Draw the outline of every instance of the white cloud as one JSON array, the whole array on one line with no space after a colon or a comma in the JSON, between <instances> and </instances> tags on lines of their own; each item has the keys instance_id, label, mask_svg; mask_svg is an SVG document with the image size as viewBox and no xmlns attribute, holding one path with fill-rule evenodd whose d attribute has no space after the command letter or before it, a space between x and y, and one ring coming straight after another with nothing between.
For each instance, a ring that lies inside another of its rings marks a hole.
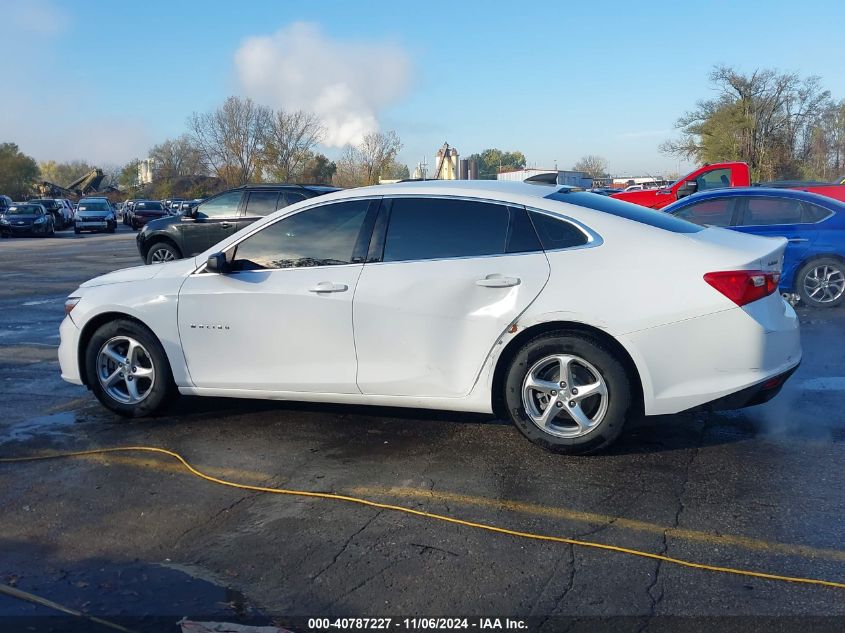
<instances>
[{"instance_id":1,"label":"white cloud","mask_svg":"<svg viewBox=\"0 0 845 633\"><path fill-rule=\"evenodd\" d=\"M44 0L27 0L26 2L4 3L0 7L0 24L5 24L4 29L7 33L22 32L38 35L55 35L65 31L70 21L70 16L63 10Z\"/></svg>"},{"instance_id":2,"label":"white cloud","mask_svg":"<svg viewBox=\"0 0 845 633\"><path fill-rule=\"evenodd\" d=\"M257 36L246 39L235 54L235 65L242 93L268 106L290 110L304 109L320 116L327 131L322 143L329 147L340 147L348 143L358 143L365 134L379 129L378 116L381 110L406 94L412 66L403 49L392 43L367 43L334 40L325 35L318 26L310 23L297 22L269 36Z\"/></svg>"}]
</instances>

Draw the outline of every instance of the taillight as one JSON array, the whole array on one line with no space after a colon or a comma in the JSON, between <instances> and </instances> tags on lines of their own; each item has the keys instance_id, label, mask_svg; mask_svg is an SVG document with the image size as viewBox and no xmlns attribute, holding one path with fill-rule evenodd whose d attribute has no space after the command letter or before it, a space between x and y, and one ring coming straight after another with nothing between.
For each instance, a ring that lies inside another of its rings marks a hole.
<instances>
[{"instance_id":1,"label":"taillight","mask_svg":"<svg viewBox=\"0 0 845 633\"><path fill-rule=\"evenodd\" d=\"M757 300L765 297L777 291L781 273L774 271L750 270L738 270L736 271L712 272L704 274L704 280L713 287L739 306L743 306Z\"/></svg>"}]
</instances>

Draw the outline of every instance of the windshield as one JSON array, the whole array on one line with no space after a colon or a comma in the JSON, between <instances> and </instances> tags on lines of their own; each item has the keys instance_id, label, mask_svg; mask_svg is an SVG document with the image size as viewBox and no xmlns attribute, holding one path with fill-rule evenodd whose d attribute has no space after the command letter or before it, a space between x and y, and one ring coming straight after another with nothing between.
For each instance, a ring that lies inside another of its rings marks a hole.
<instances>
[{"instance_id":1,"label":"windshield","mask_svg":"<svg viewBox=\"0 0 845 633\"><path fill-rule=\"evenodd\" d=\"M7 215L40 215L44 212L42 210L39 206L33 205L23 205L19 206L13 206L8 208Z\"/></svg>"},{"instance_id":2,"label":"windshield","mask_svg":"<svg viewBox=\"0 0 845 633\"><path fill-rule=\"evenodd\" d=\"M108 211L109 209L107 203L103 202L88 202L84 203L80 203L78 209L80 211Z\"/></svg>"}]
</instances>

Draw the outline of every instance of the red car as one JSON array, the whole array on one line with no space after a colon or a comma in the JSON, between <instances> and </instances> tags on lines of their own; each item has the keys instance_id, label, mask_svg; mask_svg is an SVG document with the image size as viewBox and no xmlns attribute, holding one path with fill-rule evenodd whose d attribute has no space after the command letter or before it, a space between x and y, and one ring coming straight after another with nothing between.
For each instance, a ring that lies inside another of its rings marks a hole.
<instances>
[{"instance_id":1,"label":"red car","mask_svg":"<svg viewBox=\"0 0 845 633\"><path fill-rule=\"evenodd\" d=\"M152 201L142 200L134 202L130 222L132 228L137 231L143 227L148 222L155 219L168 216L168 213L159 201Z\"/></svg>"}]
</instances>

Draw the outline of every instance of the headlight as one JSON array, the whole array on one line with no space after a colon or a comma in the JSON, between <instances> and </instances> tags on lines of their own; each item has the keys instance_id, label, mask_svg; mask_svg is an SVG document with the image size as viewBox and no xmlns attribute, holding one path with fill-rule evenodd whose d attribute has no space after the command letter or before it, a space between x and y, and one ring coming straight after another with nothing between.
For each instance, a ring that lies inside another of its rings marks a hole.
<instances>
[{"instance_id":1,"label":"headlight","mask_svg":"<svg viewBox=\"0 0 845 633\"><path fill-rule=\"evenodd\" d=\"M42 224L46 222L46 218L42 217L40 217L34 221L34 224Z\"/></svg>"},{"instance_id":2,"label":"headlight","mask_svg":"<svg viewBox=\"0 0 845 633\"><path fill-rule=\"evenodd\" d=\"M81 299L81 297L69 297L65 303L65 311L66 315L69 315L79 302Z\"/></svg>"},{"instance_id":3,"label":"headlight","mask_svg":"<svg viewBox=\"0 0 845 633\"><path fill-rule=\"evenodd\" d=\"M111 213L106 216L106 220L113 220L115 219L115 215L112 213Z\"/></svg>"},{"instance_id":4,"label":"headlight","mask_svg":"<svg viewBox=\"0 0 845 633\"><path fill-rule=\"evenodd\" d=\"M0 224L6 225L10 223L9 222L5 217L0 217Z\"/></svg>"}]
</instances>

